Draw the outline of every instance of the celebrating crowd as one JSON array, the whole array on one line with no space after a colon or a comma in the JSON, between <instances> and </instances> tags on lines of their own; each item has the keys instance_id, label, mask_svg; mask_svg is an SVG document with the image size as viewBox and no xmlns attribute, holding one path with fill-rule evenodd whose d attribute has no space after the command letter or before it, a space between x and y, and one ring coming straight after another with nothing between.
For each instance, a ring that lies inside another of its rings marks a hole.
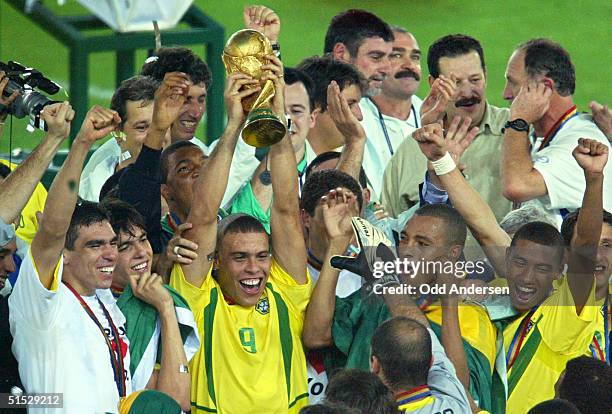
<instances>
[{"instance_id":1,"label":"celebrating crowd","mask_svg":"<svg viewBox=\"0 0 612 414\"><path fill-rule=\"evenodd\" d=\"M0 394L22 397L32 412L101 413L509 413L612 414L612 370L610 366L610 284L612 273L612 162L608 162L612 129L612 110L592 101L589 114L579 111L572 98L577 86L574 65L565 48L549 39L525 39L509 54L503 96L509 107L497 107L487 102L485 53L477 39L465 34L444 35L423 51L413 34L364 10L350 9L331 18L321 56L306 57L294 68L283 67L280 46L281 18L265 5L244 8L244 26L266 35L272 52L262 57L261 78L241 71L227 72L223 108L205 108L212 75L204 60L185 47L161 47L144 64L139 74L119 84L108 107L90 108L48 193L38 181L70 133L75 112L67 101L46 106L41 115L49 131L21 166L0 163ZM259 152L241 138L249 114L244 106L273 87L269 109L288 131L280 141ZM222 136L208 145L194 136L206 111L224 111L228 119ZM3 94L8 79L0 71L0 131L16 94ZM422 79L421 57L427 55L429 93L422 99L415 95ZM51 396L43 402L28 397L43 393Z\"/></svg>"}]
</instances>

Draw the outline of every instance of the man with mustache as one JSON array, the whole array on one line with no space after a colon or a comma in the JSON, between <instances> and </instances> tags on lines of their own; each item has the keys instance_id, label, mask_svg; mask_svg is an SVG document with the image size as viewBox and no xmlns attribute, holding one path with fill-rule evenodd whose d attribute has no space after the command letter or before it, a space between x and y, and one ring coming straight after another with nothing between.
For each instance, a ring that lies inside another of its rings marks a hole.
<instances>
[{"instance_id":1,"label":"man with mustache","mask_svg":"<svg viewBox=\"0 0 612 414\"><path fill-rule=\"evenodd\" d=\"M483 49L477 39L464 35L456 34L442 37L433 43L428 51L429 84L432 90L423 103L421 120L423 124L439 122L447 129L456 116L471 117L471 127L478 127L479 131L475 139L462 156L461 161L466 167L465 173L469 182L482 196L491 207L499 221L511 208L511 203L502 197L500 165L501 144L503 140L502 129L508 118L508 109L492 106L486 100L486 69ZM391 215L396 216L419 201L419 185L423 180L427 167L427 161L418 148L414 140L405 140L388 163L384 174L381 200ZM467 246L475 245L469 236Z\"/></svg>"},{"instance_id":2,"label":"man with mustache","mask_svg":"<svg viewBox=\"0 0 612 414\"><path fill-rule=\"evenodd\" d=\"M382 188L384 168L403 141L416 129L420 126L420 111L422 100L415 95L419 87L421 78L421 51L415 37L404 28L392 26L394 38L392 49L390 56L391 70L389 75L383 82L381 94L370 98L362 99L360 105L363 115L363 120L361 124L365 131L366 139L363 160L363 167L367 176L374 200L379 200Z\"/></svg>"}]
</instances>

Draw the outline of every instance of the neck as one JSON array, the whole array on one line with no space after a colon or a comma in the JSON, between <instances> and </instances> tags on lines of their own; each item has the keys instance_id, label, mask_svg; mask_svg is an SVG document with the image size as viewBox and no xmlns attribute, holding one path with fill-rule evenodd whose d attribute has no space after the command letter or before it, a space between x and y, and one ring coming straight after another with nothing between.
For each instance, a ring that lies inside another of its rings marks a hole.
<instances>
[{"instance_id":1,"label":"neck","mask_svg":"<svg viewBox=\"0 0 612 414\"><path fill-rule=\"evenodd\" d=\"M574 104L573 100L571 96L565 97L556 96L558 97L552 97L549 108L542 118L541 118L533 124L535 130L536 136L541 137L548 133L555 124Z\"/></svg>"},{"instance_id":2,"label":"neck","mask_svg":"<svg viewBox=\"0 0 612 414\"><path fill-rule=\"evenodd\" d=\"M308 140L316 156L322 153L333 150L325 144L325 140L323 136L321 136L315 132L313 134L312 129L309 135Z\"/></svg>"},{"instance_id":3,"label":"neck","mask_svg":"<svg viewBox=\"0 0 612 414\"><path fill-rule=\"evenodd\" d=\"M609 290L609 287L607 283L595 288L597 289L595 293L596 299L597 300L601 300L606 298L608 294Z\"/></svg>"},{"instance_id":4,"label":"neck","mask_svg":"<svg viewBox=\"0 0 612 414\"><path fill-rule=\"evenodd\" d=\"M382 114L402 120L407 120L410 116L412 107L411 96L407 98L401 98L387 95L383 92L382 94L373 98L372 99Z\"/></svg>"},{"instance_id":5,"label":"neck","mask_svg":"<svg viewBox=\"0 0 612 414\"><path fill-rule=\"evenodd\" d=\"M305 155L306 148L304 143L302 143L296 152L295 150L296 163L298 164L301 162Z\"/></svg>"},{"instance_id":6,"label":"neck","mask_svg":"<svg viewBox=\"0 0 612 414\"><path fill-rule=\"evenodd\" d=\"M84 286L78 279L73 276L67 268L64 268L63 281L69 284L79 295L84 296L91 296L95 295L95 288Z\"/></svg>"},{"instance_id":7,"label":"neck","mask_svg":"<svg viewBox=\"0 0 612 414\"><path fill-rule=\"evenodd\" d=\"M188 212L184 211L183 209L179 208L179 206L173 202L168 202L169 211L177 216L181 222L181 223L185 223L187 219L188 215Z\"/></svg>"},{"instance_id":8,"label":"neck","mask_svg":"<svg viewBox=\"0 0 612 414\"><path fill-rule=\"evenodd\" d=\"M315 240L311 237L308 237L307 246L310 252L318 261L323 262L329 243L327 240Z\"/></svg>"}]
</instances>

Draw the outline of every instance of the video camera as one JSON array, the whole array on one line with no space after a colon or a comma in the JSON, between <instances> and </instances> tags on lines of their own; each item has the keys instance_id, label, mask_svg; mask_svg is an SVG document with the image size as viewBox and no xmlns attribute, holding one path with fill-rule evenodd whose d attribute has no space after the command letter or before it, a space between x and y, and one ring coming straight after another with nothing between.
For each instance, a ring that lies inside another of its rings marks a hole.
<instances>
[{"instance_id":1,"label":"video camera","mask_svg":"<svg viewBox=\"0 0 612 414\"><path fill-rule=\"evenodd\" d=\"M44 107L50 104L58 102L50 99L34 89L36 88L50 95L54 95L62 88L56 83L46 77L38 70L34 68L28 68L17 62L11 61L6 64L0 61L0 70L5 72L6 76L9 80L7 85L4 90L3 95L8 98L15 90L20 91L20 96L18 96L8 109L8 113L13 115L18 118L30 117L30 125L38 129L47 130L45 123L40 117L40 113Z\"/></svg>"}]
</instances>

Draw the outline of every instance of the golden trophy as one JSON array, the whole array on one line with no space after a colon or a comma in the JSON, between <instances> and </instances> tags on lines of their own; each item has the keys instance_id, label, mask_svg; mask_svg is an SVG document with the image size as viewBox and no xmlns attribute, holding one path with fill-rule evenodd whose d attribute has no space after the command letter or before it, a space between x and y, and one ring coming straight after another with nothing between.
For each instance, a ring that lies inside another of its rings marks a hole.
<instances>
[{"instance_id":1,"label":"golden trophy","mask_svg":"<svg viewBox=\"0 0 612 414\"><path fill-rule=\"evenodd\" d=\"M274 83L269 80L262 83L261 78L266 71L262 70L261 66L267 63L266 55L274 54L271 45L267 37L259 31L248 29L235 32L228 40L223 52L222 58L227 75L239 72L250 76L260 81L261 90L259 94L250 96L242 100L243 110L248 113L247 119L241 134L243 140L248 144L255 147L265 147L275 144L285 136L287 129L283 122L274 114L271 108L271 101L275 93ZM254 87L247 84L246 88Z\"/></svg>"}]
</instances>

